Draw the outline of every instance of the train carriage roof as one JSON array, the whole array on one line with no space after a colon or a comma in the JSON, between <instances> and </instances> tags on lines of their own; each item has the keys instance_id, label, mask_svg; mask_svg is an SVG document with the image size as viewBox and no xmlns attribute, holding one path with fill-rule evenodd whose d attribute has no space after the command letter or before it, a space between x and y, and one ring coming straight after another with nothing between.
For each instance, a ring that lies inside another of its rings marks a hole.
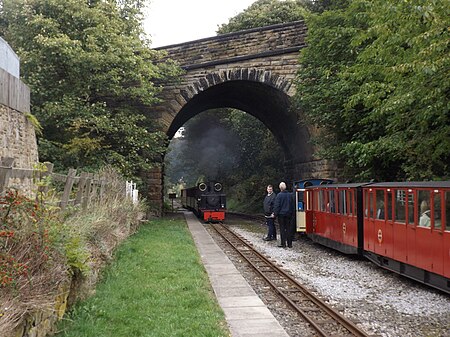
<instances>
[{"instance_id":1,"label":"train carriage roof","mask_svg":"<svg viewBox=\"0 0 450 337\"><path fill-rule=\"evenodd\" d=\"M344 183L332 184L318 185L306 187L306 189L325 189L344 188L355 188L371 184L366 182L367 183Z\"/></svg>"},{"instance_id":2,"label":"train carriage roof","mask_svg":"<svg viewBox=\"0 0 450 337\"><path fill-rule=\"evenodd\" d=\"M360 187L375 188L450 188L450 181L412 181L410 182L383 182L377 183L373 182L355 183L330 184L322 185L310 186L305 189L321 189L344 188L356 188Z\"/></svg>"},{"instance_id":3,"label":"train carriage roof","mask_svg":"<svg viewBox=\"0 0 450 337\"><path fill-rule=\"evenodd\" d=\"M386 182L374 183L370 184L370 187L377 187L386 188L391 187L391 188L395 187L406 188L450 188L450 181L411 181L409 182Z\"/></svg>"}]
</instances>

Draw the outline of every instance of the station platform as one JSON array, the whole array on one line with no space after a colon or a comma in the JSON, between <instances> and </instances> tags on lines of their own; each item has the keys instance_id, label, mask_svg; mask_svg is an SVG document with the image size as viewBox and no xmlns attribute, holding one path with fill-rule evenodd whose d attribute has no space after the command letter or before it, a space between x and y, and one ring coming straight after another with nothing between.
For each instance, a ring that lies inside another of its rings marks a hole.
<instances>
[{"instance_id":1,"label":"station platform","mask_svg":"<svg viewBox=\"0 0 450 337\"><path fill-rule=\"evenodd\" d=\"M232 337L287 337L289 336L251 287L206 230L203 225L191 212L184 212L184 215L200 256L207 272L213 289L219 303L225 313L225 317L231 333Z\"/></svg>"}]
</instances>

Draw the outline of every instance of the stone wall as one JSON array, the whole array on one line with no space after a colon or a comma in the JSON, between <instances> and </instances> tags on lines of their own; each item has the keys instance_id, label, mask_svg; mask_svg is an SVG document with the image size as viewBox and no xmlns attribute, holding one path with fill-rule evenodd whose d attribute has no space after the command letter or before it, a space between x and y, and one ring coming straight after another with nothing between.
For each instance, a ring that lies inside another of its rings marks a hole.
<instances>
[{"instance_id":1,"label":"stone wall","mask_svg":"<svg viewBox=\"0 0 450 337\"><path fill-rule=\"evenodd\" d=\"M32 168L33 164L38 161L38 156L36 138L34 127L28 120L24 113L17 111L3 105L0 105L0 157L10 157L15 158L14 167L23 168Z\"/></svg>"},{"instance_id":2,"label":"stone wall","mask_svg":"<svg viewBox=\"0 0 450 337\"><path fill-rule=\"evenodd\" d=\"M34 127L27 117L30 112L30 90L21 80L0 68L0 159L6 157L14 158L14 167L25 169L32 168L34 164L38 162L38 154L36 136ZM32 183L29 178L21 181L17 180L10 180L9 187L14 187L19 189L28 194L33 188Z\"/></svg>"}]
</instances>

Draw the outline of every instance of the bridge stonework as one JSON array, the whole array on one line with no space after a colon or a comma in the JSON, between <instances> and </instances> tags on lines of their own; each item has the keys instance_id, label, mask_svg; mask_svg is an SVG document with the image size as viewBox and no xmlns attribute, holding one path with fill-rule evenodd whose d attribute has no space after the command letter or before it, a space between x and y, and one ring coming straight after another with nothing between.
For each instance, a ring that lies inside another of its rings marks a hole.
<instances>
[{"instance_id":1,"label":"bridge stonework","mask_svg":"<svg viewBox=\"0 0 450 337\"><path fill-rule=\"evenodd\" d=\"M164 88L160 95L162 101L152 112L152 116L157 116L159 123L170 139L175 135L176 131L195 115L209 109L220 108L234 108L247 112L262 121L272 132L284 151L286 160L285 165L289 179L299 179L313 177L335 177L335 169L329 162L321 160L314 155L316 151L310 141L311 135L316 131L305 123L302 111L292 111L290 98L295 92L294 80L299 67L299 50L305 47L306 26L303 21L280 24L226 34L204 39L157 48L167 53L166 59L170 58L178 63L186 72L177 82L161 83ZM148 195L149 200L156 204L162 200L163 173L160 167L151 173L151 186Z\"/></svg>"}]
</instances>

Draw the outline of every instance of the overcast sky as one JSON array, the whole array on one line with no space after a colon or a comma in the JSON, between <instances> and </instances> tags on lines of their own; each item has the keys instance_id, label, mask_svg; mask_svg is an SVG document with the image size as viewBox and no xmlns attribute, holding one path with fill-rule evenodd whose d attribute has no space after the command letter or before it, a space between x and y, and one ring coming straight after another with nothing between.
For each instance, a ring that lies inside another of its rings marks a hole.
<instances>
[{"instance_id":1,"label":"overcast sky","mask_svg":"<svg viewBox=\"0 0 450 337\"><path fill-rule=\"evenodd\" d=\"M230 18L241 12L257 0L150 0L150 4L144 25L146 32L151 35L152 47L156 47L179 43L208 37L215 36L218 26L224 23L227 23Z\"/></svg>"}]
</instances>

